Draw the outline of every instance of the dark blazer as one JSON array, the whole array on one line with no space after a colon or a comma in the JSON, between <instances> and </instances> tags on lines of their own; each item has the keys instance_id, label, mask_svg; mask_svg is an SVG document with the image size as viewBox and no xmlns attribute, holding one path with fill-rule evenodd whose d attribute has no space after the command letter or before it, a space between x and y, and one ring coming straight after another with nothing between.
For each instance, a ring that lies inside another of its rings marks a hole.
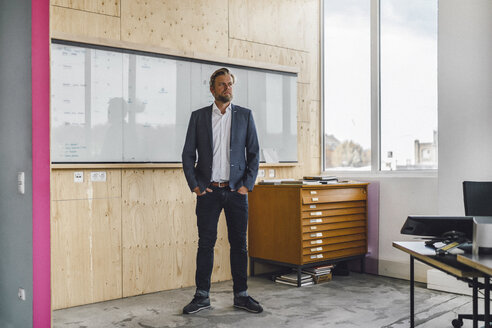
<instances>
[{"instance_id":1,"label":"dark blazer","mask_svg":"<svg viewBox=\"0 0 492 328\"><path fill-rule=\"evenodd\" d=\"M250 192L253 189L257 174L259 165L259 146L256 129L251 110L231 104L230 165L230 173L229 184L230 188L236 190L243 186L247 187ZM185 143L182 154L182 163L184 172L189 186L192 191L198 185L201 192L208 187L211 181L212 172L213 150L212 115L212 105L193 111L192 113L187 132ZM195 167L195 165L198 154L198 160Z\"/></svg>"}]
</instances>

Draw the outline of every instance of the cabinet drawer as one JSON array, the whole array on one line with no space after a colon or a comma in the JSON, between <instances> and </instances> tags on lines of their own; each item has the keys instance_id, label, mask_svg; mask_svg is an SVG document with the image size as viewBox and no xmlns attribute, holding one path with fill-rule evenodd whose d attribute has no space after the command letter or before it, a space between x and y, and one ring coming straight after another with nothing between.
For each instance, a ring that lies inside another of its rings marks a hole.
<instances>
[{"instance_id":1,"label":"cabinet drawer","mask_svg":"<svg viewBox=\"0 0 492 328\"><path fill-rule=\"evenodd\" d=\"M348 222L344 222L328 224L324 225L323 230L319 231L310 231L302 234L302 240L319 239L329 237L332 230L346 230L343 228L349 228L362 227L365 229L366 221L350 221Z\"/></svg>"},{"instance_id":2,"label":"cabinet drawer","mask_svg":"<svg viewBox=\"0 0 492 328\"><path fill-rule=\"evenodd\" d=\"M320 230L319 228L315 228L312 226L317 226L330 223L344 222L361 220L365 220L366 218L365 214L355 214L353 215L348 215L328 217L318 218L303 219L302 222L303 228L303 232L309 231L312 230ZM304 230L305 226L310 226L312 227L307 227L307 230Z\"/></svg>"},{"instance_id":3,"label":"cabinet drawer","mask_svg":"<svg viewBox=\"0 0 492 328\"><path fill-rule=\"evenodd\" d=\"M303 255L303 263L308 263L340 258L348 256L362 255L366 253L366 246L357 247L351 248L325 252L317 254Z\"/></svg>"},{"instance_id":4,"label":"cabinet drawer","mask_svg":"<svg viewBox=\"0 0 492 328\"><path fill-rule=\"evenodd\" d=\"M308 238L310 237L303 238L303 244L306 243L310 243L310 245L320 244L324 244L325 238L331 239L332 237L343 236L351 235L356 234L366 233L366 229L364 225L363 227L357 227L342 229L324 231L322 237L314 238ZM307 235L312 234L310 233L308 234L304 234Z\"/></svg>"},{"instance_id":5,"label":"cabinet drawer","mask_svg":"<svg viewBox=\"0 0 492 328\"><path fill-rule=\"evenodd\" d=\"M359 232L361 233L357 233L349 235L344 235L338 236L319 239L307 240L302 242L302 248L311 248L318 247L331 244L346 242L360 240L364 240L365 243L366 238L365 229L361 228ZM352 229L351 228L352 232L356 229Z\"/></svg>"},{"instance_id":6,"label":"cabinet drawer","mask_svg":"<svg viewBox=\"0 0 492 328\"><path fill-rule=\"evenodd\" d=\"M367 195L366 194L366 190L363 188L346 188L344 189L336 189L314 190L302 190L301 192L303 204L313 204L320 203L339 202L352 201L365 200ZM316 194L312 194L312 192L316 192Z\"/></svg>"},{"instance_id":7,"label":"cabinet drawer","mask_svg":"<svg viewBox=\"0 0 492 328\"><path fill-rule=\"evenodd\" d=\"M350 214L365 213L365 207L357 207L353 208L340 209L326 210L322 210L306 212L301 212L301 216L303 219L308 218L313 218L329 216L334 216L345 215Z\"/></svg>"},{"instance_id":8,"label":"cabinet drawer","mask_svg":"<svg viewBox=\"0 0 492 328\"><path fill-rule=\"evenodd\" d=\"M320 210L339 209L355 207L366 207L366 202L364 201L351 201L349 202L339 202L331 203L307 204L303 204L301 209L303 212L306 211L318 211Z\"/></svg>"},{"instance_id":9,"label":"cabinet drawer","mask_svg":"<svg viewBox=\"0 0 492 328\"><path fill-rule=\"evenodd\" d=\"M365 221L365 214L357 214L355 215L339 216L323 218L306 220L303 220L302 233L310 232L323 231L327 230L338 229L341 227L334 227L334 223L340 223L354 221ZM322 220L323 222L310 223L312 220ZM304 224L304 221L309 222L306 224Z\"/></svg>"},{"instance_id":10,"label":"cabinet drawer","mask_svg":"<svg viewBox=\"0 0 492 328\"><path fill-rule=\"evenodd\" d=\"M358 247L362 246L366 247L366 241L364 240L357 240L355 241L347 242L331 244L322 246L318 246L303 248L303 255L317 254L329 251L339 250L344 249Z\"/></svg>"}]
</instances>

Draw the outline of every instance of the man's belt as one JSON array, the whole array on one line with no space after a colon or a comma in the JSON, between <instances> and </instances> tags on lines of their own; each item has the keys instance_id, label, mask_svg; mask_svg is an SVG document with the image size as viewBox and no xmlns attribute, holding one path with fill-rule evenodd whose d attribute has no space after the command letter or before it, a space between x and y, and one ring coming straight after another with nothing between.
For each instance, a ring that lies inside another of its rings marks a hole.
<instances>
[{"instance_id":1,"label":"man's belt","mask_svg":"<svg viewBox=\"0 0 492 328\"><path fill-rule=\"evenodd\" d=\"M211 186L217 187L221 188L230 186L228 181L224 181L222 182L211 182Z\"/></svg>"}]
</instances>

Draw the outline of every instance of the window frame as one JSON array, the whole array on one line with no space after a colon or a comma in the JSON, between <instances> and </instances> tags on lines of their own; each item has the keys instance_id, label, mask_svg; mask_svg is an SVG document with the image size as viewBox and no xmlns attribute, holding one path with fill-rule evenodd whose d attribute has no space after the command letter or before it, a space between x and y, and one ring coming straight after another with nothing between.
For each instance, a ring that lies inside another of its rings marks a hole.
<instances>
[{"instance_id":1,"label":"window frame","mask_svg":"<svg viewBox=\"0 0 492 328\"><path fill-rule=\"evenodd\" d=\"M321 79L320 83L321 117L320 130L321 159L320 164L322 173L327 173L331 175L359 177L368 176L417 177L437 177L439 166L439 160L436 169L390 170L381 170L381 108L381 99L380 40L380 0L370 0L370 48L371 60L370 58L371 83L371 169L366 171L340 170L327 170L325 166L326 165L325 142L325 124L324 77L325 71L324 48L325 48L324 29L325 19L324 14L325 0L320 0L320 69L320 75ZM436 132L439 133L438 127Z\"/></svg>"}]
</instances>

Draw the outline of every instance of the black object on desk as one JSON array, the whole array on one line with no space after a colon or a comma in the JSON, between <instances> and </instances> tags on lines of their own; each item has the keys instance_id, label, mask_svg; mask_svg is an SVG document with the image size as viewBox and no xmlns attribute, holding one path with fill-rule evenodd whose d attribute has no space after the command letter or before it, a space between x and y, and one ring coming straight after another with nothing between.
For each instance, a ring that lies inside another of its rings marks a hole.
<instances>
[{"instance_id":1,"label":"black object on desk","mask_svg":"<svg viewBox=\"0 0 492 328\"><path fill-rule=\"evenodd\" d=\"M416 235L422 237L428 237L429 239L425 241L425 245L432 247L435 251L437 255L443 255L457 247L471 249L470 245L473 238L473 216L421 216L415 215L413 216L408 216L401 230L402 234ZM435 243L443 243L437 247Z\"/></svg>"},{"instance_id":2,"label":"black object on desk","mask_svg":"<svg viewBox=\"0 0 492 328\"><path fill-rule=\"evenodd\" d=\"M406 221L401 229L401 234L414 235L424 237L431 237L434 239L446 239L450 237L454 234L470 241L473 239L473 216L444 216L436 215L430 216L416 215L412 215L407 217Z\"/></svg>"}]
</instances>

